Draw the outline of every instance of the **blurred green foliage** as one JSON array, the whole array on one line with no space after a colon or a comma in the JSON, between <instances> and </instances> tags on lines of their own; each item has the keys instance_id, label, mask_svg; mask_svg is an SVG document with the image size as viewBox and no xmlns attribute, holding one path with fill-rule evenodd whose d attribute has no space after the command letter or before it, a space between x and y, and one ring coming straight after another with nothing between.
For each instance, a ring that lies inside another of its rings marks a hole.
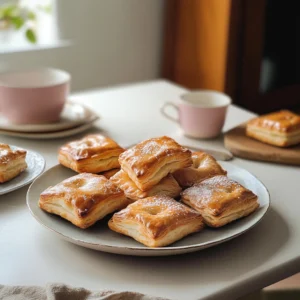
<instances>
[{"instance_id":1,"label":"blurred green foliage","mask_svg":"<svg viewBox=\"0 0 300 300\"><path fill-rule=\"evenodd\" d=\"M35 28L36 16L36 12L25 7L23 7L18 4L8 4L0 5L0 30L5 30L12 27L18 30L24 27L25 29L25 36L28 41L33 44L37 42L36 30ZM52 6L50 5L44 6L38 5L37 9L46 13L52 13Z\"/></svg>"}]
</instances>

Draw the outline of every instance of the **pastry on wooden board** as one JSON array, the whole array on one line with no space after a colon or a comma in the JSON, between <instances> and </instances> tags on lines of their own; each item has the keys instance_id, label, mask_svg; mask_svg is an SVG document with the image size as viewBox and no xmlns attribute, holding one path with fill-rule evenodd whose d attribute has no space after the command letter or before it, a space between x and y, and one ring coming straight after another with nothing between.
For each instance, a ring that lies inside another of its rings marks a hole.
<instances>
[{"instance_id":1,"label":"pastry on wooden board","mask_svg":"<svg viewBox=\"0 0 300 300\"><path fill-rule=\"evenodd\" d=\"M193 152L192 155L193 165L190 167L178 170L173 173L174 178L176 179L180 186L184 188L189 187L196 183L200 182L205 179L217 175L226 175L227 173L218 163L215 158L204 152L200 151L198 152Z\"/></svg>"},{"instance_id":2,"label":"pastry on wooden board","mask_svg":"<svg viewBox=\"0 0 300 300\"><path fill-rule=\"evenodd\" d=\"M127 174L127 173L121 170L109 179L114 183L121 189L124 191L126 197L134 201L148 197L156 195L163 195L168 196L174 198L180 195L181 189L177 182L171 174L169 174L165 177L157 184L148 190L144 191L140 190Z\"/></svg>"},{"instance_id":3,"label":"pastry on wooden board","mask_svg":"<svg viewBox=\"0 0 300 300\"><path fill-rule=\"evenodd\" d=\"M246 135L253 138L265 143L281 147L286 147L298 144L300 143L300 116L294 113L287 110L281 110L283 111L276 112L261 116L251 120L247 123L246 130Z\"/></svg>"},{"instance_id":4,"label":"pastry on wooden board","mask_svg":"<svg viewBox=\"0 0 300 300\"><path fill-rule=\"evenodd\" d=\"M258 198L253 192L247 189L240 184L223 175L218 175L203 181L185 190L181 194L181 201L199 212L203 217L206 224L212 227L221 227L233 221L246 216L252 213L259 207Z\"/></svg>"},{"instance_id":5,"label":"pastry on wooden board","mask_svg":"<svg viewBox=\"0 0 300 300\"><path fill-rule=\"evenodd\" d=\"M95 134L86 136L80 140L74 141L66 144L60 148L58 158L59 162L63 165L75 171L75 172L82 173L86 172L91 173L98 173L113 169L120 167L118 160L119 155L125 150L118 145L115 141L105 136L99 134Z\"/></svg>"},{"instance_id":6,"label":"pastry on wooden board","mask_svg":"<svg viewBox=\"0 0 300 300\"><path fill-rule=\"evenodd\" d=\"M154 196L139 200L129 205L124 209L114 214L108 224L111 230L131 237L137 241L149 247L162 247L173 243L192 233L200 231L204 226L203 218L199 213L169 197L165 196Z\"/></svg>"},{"instance_id":7,"label":"pastry on wooden board","mask_svg":"<svg viewBox=\"0 0 300 300\"><path fill-rule=\"evenodd\" d=\"M26 157L26 153L28 153L24 150L12 150L9 145L0 143L0 183L3 183L11 180L17 176L27 168Z\"/></svg>"},{"instance_id":8,"label":"pastry on wooden board","mask_svg":"<svg viewBox=\"0 0 300 300\"><path fill-rule=\"evenodd\" d=\"M162 178L166 177L168 173L172 173L177 170L183 168L188 167L192 165L191 151L183 147L169 137L164 136L162 137L149 139L142 142L127 150L120 155L119 160L121 167L135 183L140 190L145 191L157 184Z\"/></svg>"},{"instance_id":9,"label":"pastry on wooden board","mask_svg":"<svg viewBox=\"0 0 300 300\"><path fill-rule=\"evenodd\" d=\"M122 190L117 187L102 175L99 175L87 173L82 173L67 179L56 185L48 188L40 194L39 204L40 208L50 213L58 215L79 227L84 229L89 227L99 220L103 218L107 215L123 208L129 204L129 200L125 196Z\"/></svg>"}]
</instances>

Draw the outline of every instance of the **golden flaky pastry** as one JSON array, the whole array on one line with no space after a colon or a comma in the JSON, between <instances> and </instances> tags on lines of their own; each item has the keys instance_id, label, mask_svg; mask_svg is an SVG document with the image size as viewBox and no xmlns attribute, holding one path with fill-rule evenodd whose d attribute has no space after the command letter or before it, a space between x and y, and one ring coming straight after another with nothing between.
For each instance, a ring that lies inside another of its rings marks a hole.
<instances>
[{"instance_id":1,"label":"golden flaky pastry","mask_svg":"<svg viewBox=\"0 0 300 300\"><path fill-rule=\"evenodd\" d=\"M163 137L148 139L127 150L120 155L119 160L121 167L135 183L140 190L145 191L157 184L162 178L166 177L168 173L171 173L179 169L191 166L192 164L191 151L181 146L171 138L164 136Z\"/></svg>"},{"instance_id":2,"label":"golden flaky pastry","mask_svg":"<svg viewBox=\"0 0 300 300\"><path fill-rule=\"evenodd\" d=\"M27 168L26 157L26 153L28 153L24 150L12 150L9 145L5 144L0 144L0 183L3 183L8 181L14 178L22 172Z\"/></svg>"},{"instance_id":3,"label":"golden flaky pastry","mask_svg":"<svg viewBox=\"0 0 300 300\"><path fill-rule=\"evenodd\" d=\"M129 202L122 191L103 176L94 174L82 173L67 179L60 183L52 187L47 188L40 196L39 203L40 208L50 213L58 215L71 222L75 225L81 228L86 228L90 226L107 215L113 212L124 208Z\"/></svg>"},{"instance_id":4,"label":"golden flaky pastry","mask_svg":"<svg viewBox=\"0 0 300 300\"><path fill-rule=\"evenodd\" d=\"M108 179L109 179L121 170L118 168L114 168L116 169L110 169L112 170L105 171L99 174L100 175L102 175Z\"/></svg>"},{"instance_id":5,"label":"golden flaky pastry","mask_svg":"<svg viewBox=\"0 0 300 300\"><path fill-rule=\"evenodd\" d=\"M167 196L153 196L134 202L121 211L114 214L108 224L112 230L131 237L143 244L149 247L159 247L166 246L177 241L190 234L201 230L204 226L203 219L199 213L195 211Z\"/></svg>"},{"instance_id":6,"label":"golden flaky pastry","mask_svg":"<svg viewBox=\"0 0 300 300\"><path fill-rule=\"evenodd\" d=\"M247 189L240 184L232 180L225 176L219 175L205 180L187 189L181 193L182 198L182 202L196 210L202 215L206 224L213 227L219 227L245 216L249 215L259 207L256 195L251 191Z\"/></svg>"},{"instance_id":7,"label":"golden flaky pastry","mask_svg":"<svg viewBox=\"0 0 300 300\"><path fill-rule=\"evenodd\" d=\"M253 138L266 143L277 146L281 147L285 147L293 145L300 143L300 116L293 113L287 110L281 110L283 111L276 112L258 117L258 118L253 119L247 123L246 131L246 135Z\"/></svg>"},{"instance_id":8,"label":"golden flaky pastry","mask_svg":"<svg viewBox=\"0 0 300 300\"><path fill-rule=\"evenodd\" d=\"M180 195L181 189L177 182L171 174L169 174L165 177L157 184L148 190L144 191L140 190L136 185L124 171L121 170L109 179L119 187L119 188L123 190L127 198L133 200L137 200L151 196L158 195L163 195L168 196L174 198Z\"/></svg>"},{"instance_id":9,"label":"golden flaky pastry","mask_svg":"<svg viewBox=\"0 0 300 300\"><path fill-rule=\"evenodd\" d=\"M205 179L212 177L216 175L226 175L227 173L217 162L214 157L204 152L200 151L198 152L193 152L192 155L193 165L190 167L178 170L173 173L174 178L175 178L181 187L188 187Z\"/></svg>"},{"instance_id":10,"label":"golden flaky pastry","mask_svg":"<svg viewBox=\"0 0 300 300\"><path fill-rule=\"evenodd\" d=\"M120 167L118 160L119 155L124 151L116 142L109 138L99 134L85 136L85 137L80 140L74 141L69 143L65 145L60 148L59 153L58 159L61 164L79 173L85 173L83 172L94 173L98 173Z\"/></svg>"}]
</instances>

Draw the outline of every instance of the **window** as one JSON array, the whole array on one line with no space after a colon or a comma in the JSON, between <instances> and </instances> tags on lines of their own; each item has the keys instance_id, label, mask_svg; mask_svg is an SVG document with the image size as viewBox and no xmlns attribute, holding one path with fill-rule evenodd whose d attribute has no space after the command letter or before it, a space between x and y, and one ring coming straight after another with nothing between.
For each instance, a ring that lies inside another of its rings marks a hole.
<instances>
[{"instance_id":1,"label":"window","mask_svg":"<svg viewBox=\"0 0 300 300\"><path fill-rule=\"evenodd\" d=\"M0 50L6 49L15 50L22 48L33 47L36 45L52 45L57 42L57 33L55 0L0 0L0 6L2 9L2 14L0 10ZM9 10L5 12L3 17L3 11L6 7Z\"/></svg>"}]
</instances>

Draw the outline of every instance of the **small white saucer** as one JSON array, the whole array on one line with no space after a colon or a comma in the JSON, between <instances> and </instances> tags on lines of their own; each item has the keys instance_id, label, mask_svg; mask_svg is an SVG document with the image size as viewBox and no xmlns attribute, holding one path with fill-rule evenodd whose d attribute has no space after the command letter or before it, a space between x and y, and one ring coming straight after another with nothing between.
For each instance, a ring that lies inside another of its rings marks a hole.
<instances>
[{"instance_id":1,"label":"small white saucer","mask_svg":"<svg viewBox=\"0 0 300 300\"><path fill-rule=\"evenodd\" d=\"M84 124L92 122L96 118L96 114L88 108L80 104L73 102L67 101L63 110L59 121L54 123L40 124L14 124L10 122L0 115L0 131L9 131L19 133L44 133L49 132L60 131L68 129L77 127Z\"/></svg>"},{"instance_id":2,"label":"small white saucer","mask_svg":"<svg viewBox=\"0 0 300 300\"><path fill-rule=\"evenodd\" d=\"M99 118L100 117L96 116L94 118L87 123L77 126L76 127L58 131L48 132L23 132L0 130L0 135L4 135L23 138L30 139L47 139L62 138L74 135L85 131L94 126L94 124Z\"/></svg>"}]
</instances>

